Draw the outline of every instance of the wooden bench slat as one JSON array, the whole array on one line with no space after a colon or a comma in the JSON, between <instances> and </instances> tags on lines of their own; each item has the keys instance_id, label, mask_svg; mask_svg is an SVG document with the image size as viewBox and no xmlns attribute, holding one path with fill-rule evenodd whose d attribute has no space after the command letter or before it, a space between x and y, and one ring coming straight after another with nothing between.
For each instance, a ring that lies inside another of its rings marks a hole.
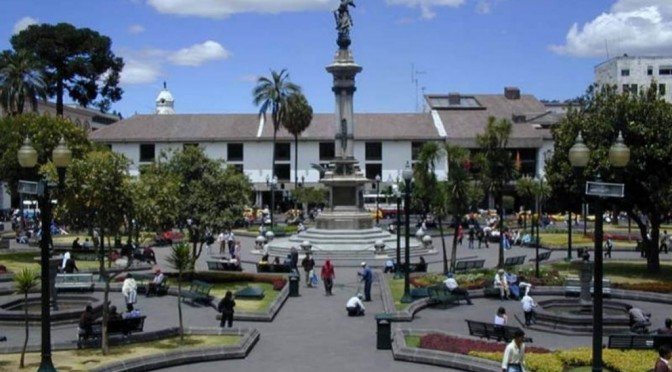
<instances>
[{"instance_id":1,"label":"wooden bench slat","mask_svg":"<svg viewBox=\"0 0 672 372\"><path fill-rule=\"evenodd\" d=\"M508 266L514 266L523 265L525 262L526 255L522 255L520 256L515 256L506 258L503 264L505 267Z\"/></svg>"},{"instance_id":2,"label":"wooden bench slat","mask_svg":"<svg viewBox=\"0 0 672 372\"><path fill-rule=\"evenodd\" d=\"M519 327L508 326L506 325L501 326L497 325L497 326L492 323L480 322L466 319L470 335L488 339L493 339L499 341L503 341L508 342L512 339L515 332L521 330ZM526 337L523 342L530 343L534 341L530 338Z\"/></svg>"},{"instance_id":3,"label":"wooden bench slat","mask_svg":"<svg viewBox=\"0 0 672 372\"><path fill-rule=\"evenodd\" d=\"M473 269L479 269L484 267L485 262L484 258L479 260L463 260L457 261L455 267L454 271L457 272L462 272L467 271Z\"/></svg>"},{"instance_id":4,"label":"wooden bench slat","mask_svg":"<svg viewBox=\"0 0 672 372\"><path fill-rule=\"evenodd\" d=\"M532 258L528 261L532 262L536 262L537 260L541 262L542 261L549 260L551 255L551 251L548 251L544 253L540 253L536 258Z\"/></svg>"}]
</instances>

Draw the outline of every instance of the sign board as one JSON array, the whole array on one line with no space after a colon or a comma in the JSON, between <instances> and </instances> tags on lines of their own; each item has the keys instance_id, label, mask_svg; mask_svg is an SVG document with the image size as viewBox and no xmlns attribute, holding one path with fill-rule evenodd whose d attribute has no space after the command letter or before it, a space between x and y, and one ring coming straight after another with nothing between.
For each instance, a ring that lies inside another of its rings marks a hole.
<instances>
[{"instance_id":1,"label":"sign board","mask_svg":"<svg viewBox=\"0 0 672 372\"><path fill-rule=\"evenodd\" d=\"M594 182L590 181L586 183L586 189L585 194L590 195L602 197L607 197L624 198L624 184L616 183Z\"/></svg>"},{"instance_id":2,"label":"sign board","mask_svg":"<svg viewBox=\"0 0 672 372\"><path fill-rule=\"evenodd\" d=\"M19 181L18 188L18 192L22 194L37 195L38 193L38 183L36 182L24 181Z\"/></svg>"}]
</instances>

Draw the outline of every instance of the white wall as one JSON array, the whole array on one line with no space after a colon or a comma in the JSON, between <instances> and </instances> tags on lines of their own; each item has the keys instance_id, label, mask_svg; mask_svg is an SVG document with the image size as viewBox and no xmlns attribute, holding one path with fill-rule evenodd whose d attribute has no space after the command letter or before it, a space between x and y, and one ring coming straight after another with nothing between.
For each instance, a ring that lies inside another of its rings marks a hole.
<instances>
[{"instance_id":1,"label":"white wall","mask_svg":"<svg viewBox=\"0 0 672 372\"><path fill-rule=\"evenodd\" d=\"M6 183L2 182L1 184L0 182L0 209L10 209L11 207L11 197L8 191L8 188Z\"/></svg>"}]
</instances>

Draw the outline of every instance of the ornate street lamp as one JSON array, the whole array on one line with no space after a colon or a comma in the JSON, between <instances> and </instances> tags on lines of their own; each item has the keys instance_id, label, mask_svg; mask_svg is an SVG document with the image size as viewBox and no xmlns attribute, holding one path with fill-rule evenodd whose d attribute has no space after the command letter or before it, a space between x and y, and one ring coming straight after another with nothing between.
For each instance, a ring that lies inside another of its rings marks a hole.
<instances>
[{"instance_id":1,"label":"ornate street lamp","mask_svg":"<svg viewBox=\"0 0 672 372\"><path fill-rule=\"evenodd\" d=\"M405 182L405 196L404 201L405 223L405 251L404 274L404 293L401 299L401 303L408 303L412 302L412 298L410 294L409 268L410 254L410 212L409 208L410 206L411 184L413 177L413 171L408 161L402 173L402 177Z\"/></svg>"},{"instance_id":2,"label":"ornate street lamp","mask_svg":"<svg viewBox=\"0 0 672 372\"><path fill-rule=\"evenodd\" d=\"M375 218L376 226L378 226L379 222L379 213L378 215L379 209L379 187L381 179L381 175L377 175L375 176L376 188L376 201L375 214Z\"/></svg>"},{"instance_id":3,"label":"ornate street lamp","mask_svg":"<svg viewBox=\"0 0 672 372\"><path fill-rule=\"evenodd\" d=\"M602 350L603 328L603 256L602 252L603 238L603 211L602 200L605 196L597 196L595 200L594 262L593 325L593 363L592 372L602 372ZM616 142L610 147L609 154L609 161L612 167L617 168L623 168L628 164L630 157L630 149L624 144L621 132L619 132ZM572 166L576 168L583 168L588 164L590 157L590 150L583 142L581 132L579 132L574 144L569 151L569 160Z\"/></svg>"},{"instance_id":4,"label":"ornate street lamp","mask_svg":"<svg viewBox=\"0 0 672 372\"><path fill-rule=\"evenodd\" d=\"M38 371L55 371L51 357L51 338L50 329L51 325L50 310L51 289L50 282L50 255L49 250L51 239L51 229L50 227L52 218L51 201L49 193L49 186L47 180L42 180L43 186L43 192L38 197L41 209L41 225L40 254L41 271L40 275L41 283L41 311L42 315L41 328L41 360ZM66 168L68 167L72 159L72 153L67 147L62 137L59 144L52 152L52 160L58 170L59 180L58 186L63 187ZM32 146L30 141L27 137L17 154L18 161L22 168L32 168L36 166L38 155L36 151Z\"/></svg>"},{"instance_id":5,"label":"ornate street lamp","mask_svg":"<svg viewBox=\"0 0 672 372\"><path fill-rule=\"evenodd\" d=\"M395 273L394 278L401 278L401 264L400 247L401 241L400 237L401 223L400 207L401 203L401 193L397 181L392 187L396 200L396 258Z\"/></svg>"}]
</instances>

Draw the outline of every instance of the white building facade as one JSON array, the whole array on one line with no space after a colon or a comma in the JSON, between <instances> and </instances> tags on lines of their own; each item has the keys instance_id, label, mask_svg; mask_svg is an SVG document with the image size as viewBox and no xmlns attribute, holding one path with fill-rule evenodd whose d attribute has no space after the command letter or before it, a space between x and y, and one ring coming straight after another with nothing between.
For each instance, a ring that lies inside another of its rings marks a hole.
<instances>
[{"instance_id":1,"label":"white building facade","mask_svg":"<svg viewBox=\"0 0 672 372\"><path fill-rule=\"evenodd\" d=\"M672 57L632 57L626 55L613 58L600 64L595 67L595 82L599 85L616 85L619 93L632 92L638 92L649 87L652 82L655 82L662 97L668 102L672 102Z\"/></svg>"}]
</instances>

